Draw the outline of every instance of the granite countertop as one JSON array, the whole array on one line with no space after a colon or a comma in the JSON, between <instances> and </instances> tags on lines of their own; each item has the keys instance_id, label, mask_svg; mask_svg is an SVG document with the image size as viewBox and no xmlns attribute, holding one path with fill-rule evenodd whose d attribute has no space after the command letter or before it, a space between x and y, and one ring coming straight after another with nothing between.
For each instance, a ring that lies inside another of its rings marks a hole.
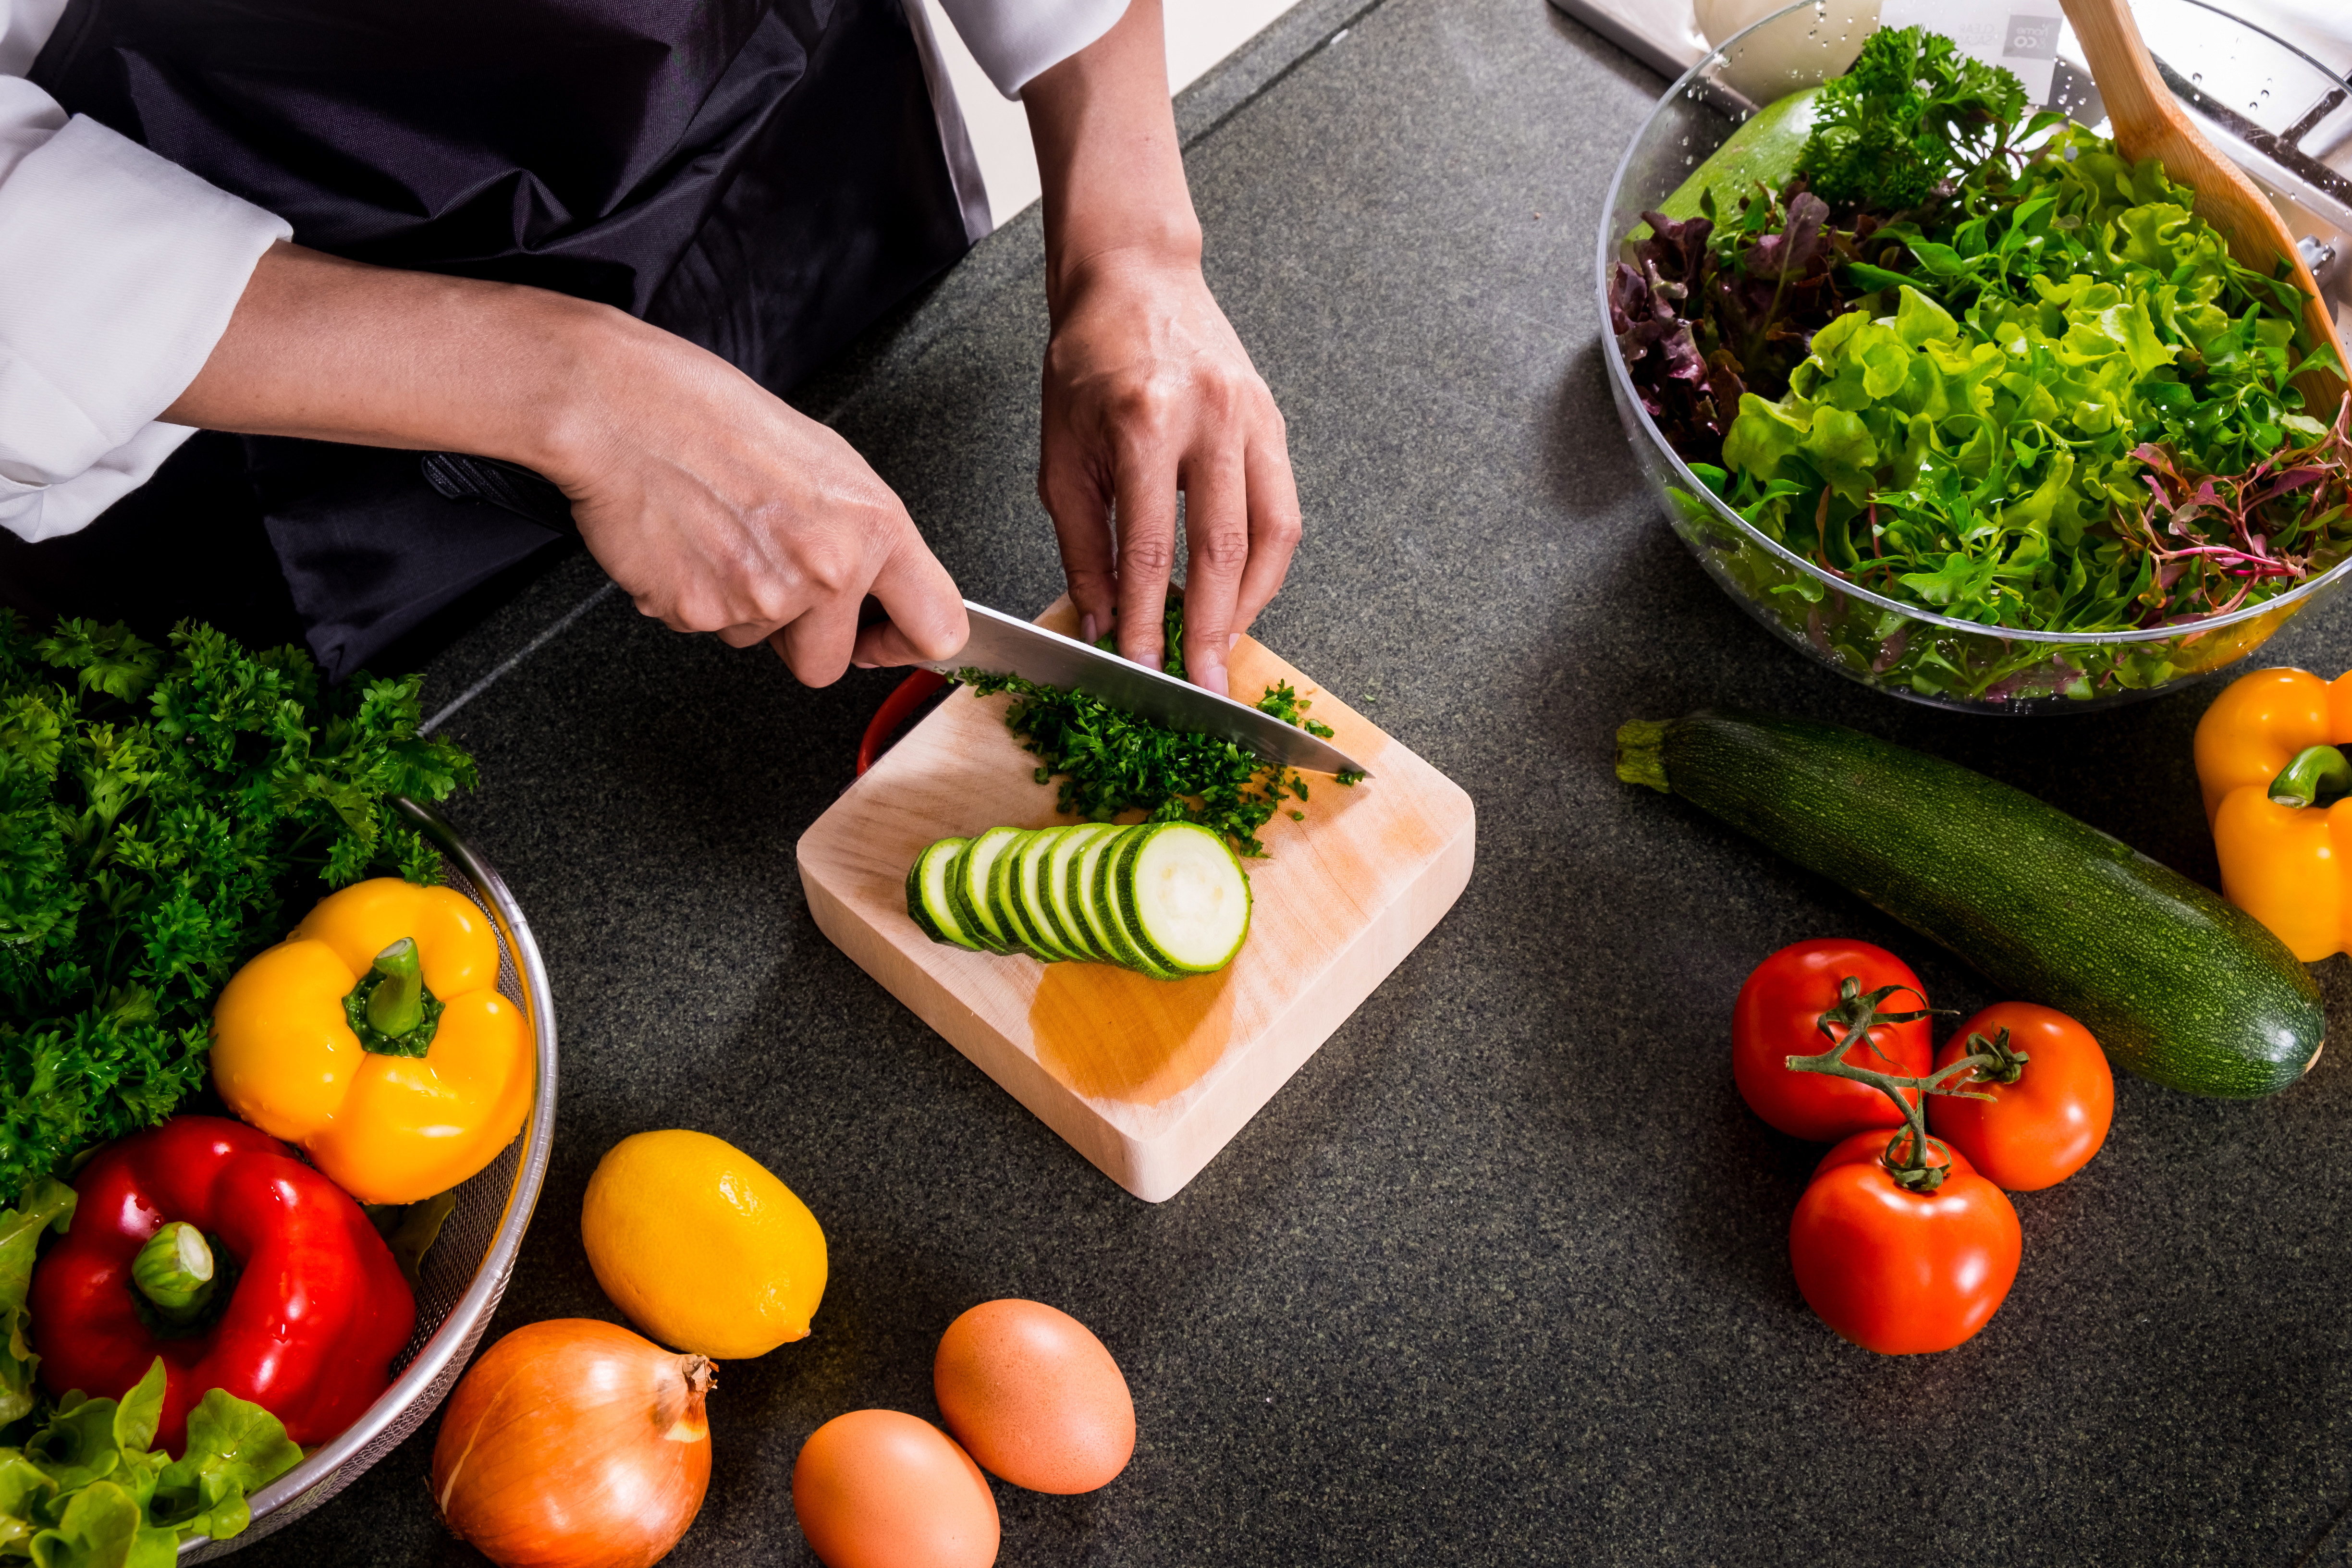
<instances>
[{"instance_id":1,"label":"granite countertop","mask_svg":"<svg viewBox=\"0 0 2352 1568\"><path fill-rule=\"evenodd\" d=\"M606 1147L636 1130L695 1126L749 1150L808 1201L827 1229L834 1273L810 1340L721 1370L711 1492L675 1564L813 1563L788 1502L795 1452L824 1419L877 1405L931 1416L931 1351L958 1311L999 1295L1051 1301L1096 1329L1132 1383L1141 1435L1131 1468L1103 1492L1066 1499L998 1487L1007 1564L1847 1563L2286 1564L2352 1562L2351 1273L2352 1061L2333 1051L2301 1087L2261 1103L2204 1102L2125 1079L2107 1149L2072 1182L2019 1200L2026 1252L2015 1290L1984 1333L1946 1355L1884 1360L1839 1342L1801 1306L1786 1258L1787 1222L1817 1151L1764 1129L1736 1097L1726 1045L1730 999L1751 965L1785 942L1843 932L1894 947L1948 1007L1995 999L1951 957L1680 803L1615 781L1610 739L1619 722L1723 701L1855 724L2009 780L2210 882L2189 742L2212 686L2104 713L2027 721L1950 715L1894 701L1819 669L1770 640L1687 558L1636 474L1604 385L1591 261L1606 177L1661 79L1536 0L1309 0L1181 105L1213 284L1287 413L1308 539L1257 635L1465 785L1479 809L1479 869L1455 910L1185 1192L1155 1207L1121 1192L845 960L813 926L793 867L794 840L847 783L856 741L892 673L803 691L770 655L671 635L608 594L511 665L452 719L485 781L452 814L523 900L555 977L564 1068L555 1162L493 1333L554 1315L617 1316L590 1278L576 1225L585 1179ZM898 489L968 595L1025 611L1060 591L1052 538L1032 489L1045 312L1034 212L803 393ZM479 1562L442 1532L426 1490L432 1424L327 1508L246 1552L247 1565ZM536 641L601 580L578 558L559 567L432 667L427 705L447 701ZM2265 657L2334 671L2352 661L2352 600L2296 619ZM2352 977L2339 958L2320 968L2339 1035L2352 1017Z\"/></svg>"}]
</instances>

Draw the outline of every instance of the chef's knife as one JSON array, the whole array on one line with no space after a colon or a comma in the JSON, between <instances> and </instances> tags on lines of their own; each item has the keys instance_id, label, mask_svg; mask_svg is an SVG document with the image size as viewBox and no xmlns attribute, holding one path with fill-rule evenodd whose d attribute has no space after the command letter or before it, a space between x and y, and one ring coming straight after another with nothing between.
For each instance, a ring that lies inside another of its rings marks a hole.
<instances>
[{"instance_id":1,"label":"chef's knife","mask_svg":"<svg viewBox=\"0 0 2352 1568\"><path fill-rule=\"evenodd\" d=\"M1301 728L1260 710L1067 637L966 600L971 635L963 648L952 658L920 666L950 676L964 668L1019 676L1034 683L1083 691L1108 704L1178 731L1219 736L1272 763L1309 772L1368 773L1362 763Z\"/></svg>"}]
</instances>

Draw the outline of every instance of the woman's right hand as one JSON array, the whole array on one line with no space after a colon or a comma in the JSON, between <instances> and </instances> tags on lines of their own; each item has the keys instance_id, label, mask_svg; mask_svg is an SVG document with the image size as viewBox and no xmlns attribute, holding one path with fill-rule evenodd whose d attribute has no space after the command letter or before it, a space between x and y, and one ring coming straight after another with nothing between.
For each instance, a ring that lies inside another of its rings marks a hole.
<instances>
[{"instance_id":1,"label":"woman's right hand","mask_svg":"<svg viewBox=\"0 0 2352 1568\"><path fill-rule=\"evenodd\" d=\"M738 647L766 639L804 683L827 685L849 667L952 657L969 633L961 597L893 492L837 434L798 413L715 355L617 310L535 289L370 267L282 243L264 256L205 366L162 418L207 428L501 458L539 470L564 489L591 552L643 611L677 630L713 632ZM869 596L888 618L861 626Z\"/></svg>"},{"instance_id":2,"label":"woman's right hand","mask_svg":"<svg viewBox=\"0 0 2352 1568\"><path fill-rule=\"evenodd\" d=\"M787 405L715 355L614 312L539 462L573 500L574 518L592 553L644 612L678 631L713 633L735 647L767 640L804 684L824 686L853 662L866 668L950 657L969 636L961 598L895 494L840 435ZM859 626L867 598L877 601L886 618Z\"/></svg>"}]
</instances>

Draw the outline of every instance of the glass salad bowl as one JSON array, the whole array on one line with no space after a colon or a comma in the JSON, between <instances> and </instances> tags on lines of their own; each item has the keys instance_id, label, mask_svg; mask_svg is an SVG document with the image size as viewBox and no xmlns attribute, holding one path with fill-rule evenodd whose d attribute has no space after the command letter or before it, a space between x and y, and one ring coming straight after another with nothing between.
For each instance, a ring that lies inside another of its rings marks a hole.
<instances>
[{"instance_id":1,"label":"glass salad bowl","mask_svg":"<svg viewBox=\"0 0 2352 1568\"><path fill-rule=\"evenodd\" d=\"M1798 651L1856 680L1905 699L1962 710L2005 713L2074 711L2134 700L2234 665L2265 643L2293 615L2338 592L2352 576L2352 558L2322 559L2305 582L2266 601L2191 622L2103 633L2025 631L1952 618L1865 589L1777 543L1742 520L1690 471L1641 404L1608 318L1611 278L1629 234L1759 107L1844 70L1877 25L1877 0L1802 0L1740 31L1675 82L1638 130L1616 171L1604 205L1596 279L1611 388L1634 454L1674 529L1707 573L1762 625ZM2311 58L2259 28L2190 0L2137 0L2135 11L2153 53L2196 63L2188 76L2163 66L2168 80L2212 141L2280 201L2339 315L2352 265L2352 99L2345 82ZM2105 115L2068 32L2058 34L2048 102L2102 130Z\"/></svg>"}]
</instances>

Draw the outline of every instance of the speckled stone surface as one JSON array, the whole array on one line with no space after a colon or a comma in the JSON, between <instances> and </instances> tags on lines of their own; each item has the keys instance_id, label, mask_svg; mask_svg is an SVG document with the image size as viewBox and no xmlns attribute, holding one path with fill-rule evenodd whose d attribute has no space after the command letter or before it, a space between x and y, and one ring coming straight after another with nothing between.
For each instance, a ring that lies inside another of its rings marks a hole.
<instances>
[{"instance_id":1,"label":"speckled stone surface","mask_svg":"<svg viewBox=\"0 0 2352 1568\"><path fill-rule=\"evenodd\" d=\"M588 1172L613 1141L644 1128L698 1126L750 1150L808 1200L828 1231L834 1275L811 1340L721 1371L712 1491L677 1564L811 1563L788 1501L798 1446L831 1415L876 1405L935 1416L928 1373L938 1334L963 1307L1003 1294L1046 1300L1090 1323L1127 1370L1141 1428L1133 1466L1098 1495L1053 1499L999 1486L1006 1564L1857 1563L2285 1564L2348 1562L2352 1063L2337 1050L2298 1089L2263 1103L2203 1102L2125 1080L2107 1150L2063 1187L2021 1197L2023 1271L1989 1330L1950 1354L1888 1361L1844 1345L1807 1313L1790 1278L1785 1228L1816 1151L1766 1131L1738 1100L1726 1056L1730 998L1750 966L1784 942L1843 932L1894 946L1950 1007L1992 1000L1961 963L1687 807L1613 780L1610 736L1621 720L1727 701L1862 725L2030 789L2200 878L2214 877L2188 753L2210 687L2103 714L2031 721L1952 716L1899 703L1817 669L1767 638L1686 557L1642 488L1606 394L1590 266L1602 187L1659 79L1533 0L1309 1L1318 34L1186 108L1213 281L1288 414L1309 540L1258 634L1465 784L1480 809L1480 869L1455 911L1186 1192L1159 1207L1127 1197L839 955L811 924L792 866L794 839L846 782L856 737L892 675L803 692L770 656L671 636L610 595L471 701L451 725L480 756L485 784L453 813L523 899L552 966L562 1026L562 1135L499 1330L555 1315L614 1316L586 1270L576 1220ZM919 308L875 335L808 395L898 488L969 595L1026 611L1059 590L1052 540L1032 489L1043 314L1034 217L999 235ZM431 1425L323 1512L253 1548L247 1564L464 1563L426 1496ZM447 700L522 646L598 581L574 561L439 660L429 694ZM2334 672L2352 662L2352 600L2299 619L2271 654ZM2352 973L2323 967L2339 1036L2352 1020Z\"/></svg>"}]
</instances>

